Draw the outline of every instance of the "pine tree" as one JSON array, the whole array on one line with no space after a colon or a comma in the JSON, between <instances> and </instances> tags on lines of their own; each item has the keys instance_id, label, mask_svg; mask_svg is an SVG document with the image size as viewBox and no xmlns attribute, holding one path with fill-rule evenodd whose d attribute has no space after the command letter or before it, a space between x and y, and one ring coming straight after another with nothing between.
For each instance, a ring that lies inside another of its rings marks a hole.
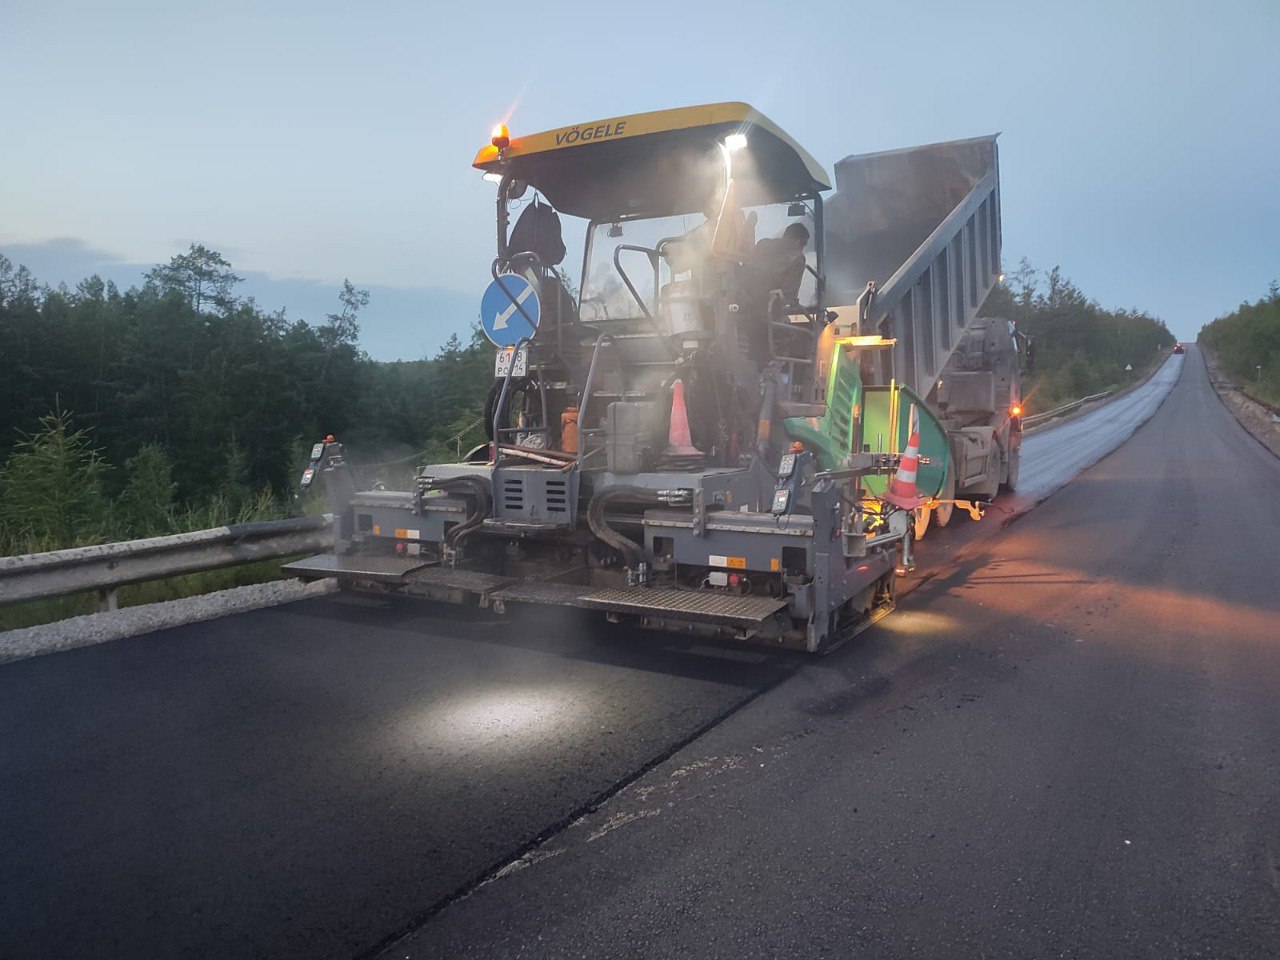
<instances>
[{"instance_id":1,"label":"pine tree","mask_svg":"<svg viewBox=\"0 0 1280 960\"><path fill-rule=\"evenodd\" d=\"M71 414L63 410L41 417L41 430L21 441L0 470L0 537L5 543L6 551L61 549L101 539L105 534L107 510L101 484L109 467L91 443L85 430L71 430Z\"/></svg>"},{"instance_id":2,"label":"pine tree","mask_svg":"<svg viewBox=\"0 0 1280 960\"><path fill-rule=\"evenodd\" d=\"M124 464L127 479L123 490L115 502L119 535L126 539L154 536L171 532L177 488L172 478L172 462L164 450L156 444L147 444Z\"/></svg>"}]
</instances>

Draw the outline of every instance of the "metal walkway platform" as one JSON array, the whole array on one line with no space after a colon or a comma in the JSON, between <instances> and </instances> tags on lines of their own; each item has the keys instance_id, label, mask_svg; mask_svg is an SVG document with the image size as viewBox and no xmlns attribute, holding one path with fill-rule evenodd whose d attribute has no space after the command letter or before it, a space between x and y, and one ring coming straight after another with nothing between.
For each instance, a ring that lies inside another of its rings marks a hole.
<instances>
[{"instance_id":1,"label":"metal walkway platform","mask_svg":"<svg viewBox=\"0 0 1280 960\"><path fill-rule=\"evenodd\" d=\"M284 564L281 571L306 579L354 577L384 582L402 582L406 574L425 567L427 563L417 558L407 557L356 555L348 556L328 554L322 554Z\"/></svg>"},{"instance_id":2,"label":"metal walkway platform","mask_svg":"<svg viewBox=\"0 0 1280 960\"><path fill-rule=\"evenodd\" d=\"M411 588L415 585L445 588L483 594L512 583L513 577L466 570L451 570L418 558L369 555L338 556L323 554L289 563L281 567L284 572L306 579L330 578L371 581Z\"/></svg>"},{"instance_id":3,"label":"metal walkway platform","mask_svg":"<svg viewBox=\"0 0 1280 960\"><path fill-rule=\"evenodd\" d=\"M324 554L286 564L283 571L307 579L330 578L373 581L403 586L412 594L414 586L460 591L486 596L492 604L525 603L575 607L630 615L667 617L739 627L757 627L787 605L786 599L685 590L627 587L614 588L516 579L509 576L466 570L452 570L411 558L376 556L337 556Z\"/></svg>"},{"instance_id":4,"label":"metal walkway platform","mask_svg":"<svg viewBox=\"0 0 1280 960\"><path fill-rule=\"evenodd\" d=\"M779 598L742 596L705 592L635 588L598 589L582 599L582 606L591 609L637 614L669 615L706 622L740 626L751 626L759 624L787 605L787 601Z\"/></svg>"},{"instance_id":5,"label":"metal walkway platform","mask_svg":"<svg viewBox=\"0 0 1280 960\"><path fill-rule=\"evenodd\" d=\"M501 603L518 602L570 606L623 614L667 616L703 622L745 627L757 626L787 605L787 600L769 597L736 596L717 593L636 587L608 588L541 582L521 582L499 589L490 594L490 600Z\"/></svg>"}]
</instances>

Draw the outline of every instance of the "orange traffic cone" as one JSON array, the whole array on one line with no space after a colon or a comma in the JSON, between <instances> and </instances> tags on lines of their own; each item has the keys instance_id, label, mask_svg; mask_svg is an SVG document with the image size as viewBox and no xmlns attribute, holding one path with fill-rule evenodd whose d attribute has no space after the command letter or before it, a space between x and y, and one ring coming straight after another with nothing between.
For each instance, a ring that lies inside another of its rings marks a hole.
<instances>
[{"instance_id":1,"label":"orange traffic cone","mask_svg":"<svg viewBox=\"0 0 1280 960\"><path fill-rule=\"evenodd\" d=\"M907 448L902 455L898 469L882 499L902 509L910 510L929 502L929 498L919 496L916 485L917 473L919 461L919 425L917 408L913 403L910 410L910 429Z\"/></svg>"},{"instance_id":2,"label":"orange traffic cone","mask_svg":"<svg viewBox=\"0 0 1280 960\"><path fill-rule=\"evenodd\" d=\"M676 379L672 386L672 403L669 430L668 448L664 453L675 456L700 456L702 452L692 445L690 428L684 394L684 387L681 379Z\"/></svg>"}]
</instances>

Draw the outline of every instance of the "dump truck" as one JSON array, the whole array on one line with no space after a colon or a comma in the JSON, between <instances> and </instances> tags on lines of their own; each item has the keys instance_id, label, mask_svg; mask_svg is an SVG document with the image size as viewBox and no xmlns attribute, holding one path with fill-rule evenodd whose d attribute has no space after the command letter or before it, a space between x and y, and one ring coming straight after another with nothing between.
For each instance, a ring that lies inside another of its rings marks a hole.
<instances>
[{"instance_id":1,"label":"dump truck","mask_svg":"<svg viewBox=\"0 0 1280 960\"><path fill-rule=\"evenodd\" d=\"M913 568L913 544L933 525L946 526L957 507L976 519L1000 488L1016 486L1021 439L1018 331L978 312L1001 275L997 147L993 136L844 158L835 164L835 192L823 167L776 124L745 103L722 103L618 117L515 138L500 123L473 163L496 187L496 250L479 317L495 348L494 380L485 405L486 441L458 461L419 467L411 490L357 489L340 441L316 443L302 483L323 482L334 517L334 549L285 567L303 579L336 578L345 588L485 606L501 614L528 603L582 608L654 629L818 652L831 650L893 609L897 576ZM577 277L565 265L577 235L583 237Z\"/></svg>"}]
</instances>

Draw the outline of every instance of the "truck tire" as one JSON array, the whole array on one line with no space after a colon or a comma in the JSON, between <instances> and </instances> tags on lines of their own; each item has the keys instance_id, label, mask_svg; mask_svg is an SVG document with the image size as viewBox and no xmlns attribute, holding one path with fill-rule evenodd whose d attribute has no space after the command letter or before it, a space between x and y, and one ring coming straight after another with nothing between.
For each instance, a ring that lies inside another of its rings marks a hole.
<instances>
[{"instance_id":1,"label":"truck tire","mask_svg":"<svg viewBox=\"0 0 1280 960\"><path fill-rule=\"evenodd\" d=\"M930 520L930 516L933 512L933 509L927 506L916 507L912 512L913 535L914 541L919 541L923 539L928 529Z\"/></svg>"},{"instance_id":2,"label":"truck tire","mask_svg":"<svg viewBox=\"0 0 1280 960\"><path fill-rule=\"evenodd\" d=\"M1001 489L1009 492L1013 492L1017 489L1020 465L1020 447L1011 453L1008 461L1006 473L1006 478L1001 485Z\"/></svg>"},{"instance_id":3,"label":"truck tire","mask_svg":"<svg viewBox=\"0 0 1280 960\"><path fill-rule=\"evenodd\" d=\"M946 472L945 477L939 496L939 500L950 501L955 499L956 492L954 472L953 466L949 464ZM950 523L954 509L954 503L946 502L938 505L934 511L934 521L939 529L944 528Z\"/></svg>"}]
</instances>

